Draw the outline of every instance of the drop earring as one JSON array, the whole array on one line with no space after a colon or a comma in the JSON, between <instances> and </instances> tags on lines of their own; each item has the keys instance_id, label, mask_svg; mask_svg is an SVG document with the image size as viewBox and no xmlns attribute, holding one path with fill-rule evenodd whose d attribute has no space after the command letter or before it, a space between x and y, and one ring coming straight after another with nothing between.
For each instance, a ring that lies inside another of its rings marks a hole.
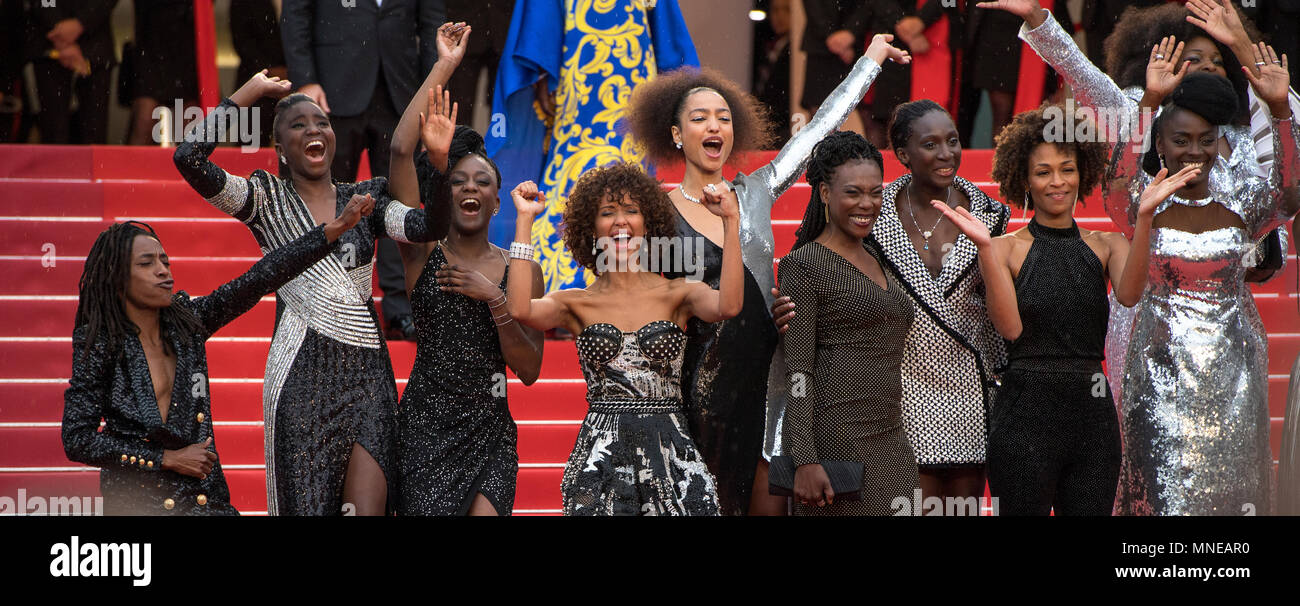
<instances>
[{"instance_id":1,"label":"drop earring","mask_svg":"<svg viewBox=\"0 0 1300 606\"><path fill-rule=\"evenodd\" d=\"M678 142L675 142L675 147L678 149L682 149L682 145L680 141L676 141Z\"/></svg>"},{"instance_id":2,"label":"drop earring","mask_svg":"<svg viewBox=\"0 0 1300 606\"><path fill-rule=\"evenodd\" d=\"M1022 219L1026 218L1029 208L1031 204L1030 200L1030 196L1028 192L1025 193L1024 203L1022 206Z\"/></svg>"},{"instance_id":3,"label":"drop earring","mask_svg":"<svg viewBox=\"0 0 1300 606\"><path fill-rule=\"evenodd\" d=\"M830 223L829 211L829 207L824 204L823 205L825 219L828 224Z\"/></svg>"},{"instance_id":4,"label":"drop earring","mask_svg":"<svg viewBox=\"0 0 1300 606\"><path fill-rule=\"evenodd\" d=\"M1158 157L1160 162L1160 166L1163 168L1168 168L1167 165L1165 158L1162 154L1158 154Z\"/></svg>"}]
</instances>

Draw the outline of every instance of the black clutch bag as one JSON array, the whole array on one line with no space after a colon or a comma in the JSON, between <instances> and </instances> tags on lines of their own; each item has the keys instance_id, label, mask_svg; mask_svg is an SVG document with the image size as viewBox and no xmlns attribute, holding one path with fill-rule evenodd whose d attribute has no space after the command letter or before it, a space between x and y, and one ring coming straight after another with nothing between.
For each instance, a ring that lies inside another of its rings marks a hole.
<instances>
[{"instance_id":1,"label":"black clutch bag","mask_svg":"<svg viewBox=\"0 0 1300 606\"><path fill-rule=\"evenodd\" d=\"M830 480L835 500L857 501L861 499L862 479L865 465L861 462L820 460ZM788 497L794 496L793 488L796 469L790 456L773 456L769 466L769 494Z\"/></svg>"}]
</instances>

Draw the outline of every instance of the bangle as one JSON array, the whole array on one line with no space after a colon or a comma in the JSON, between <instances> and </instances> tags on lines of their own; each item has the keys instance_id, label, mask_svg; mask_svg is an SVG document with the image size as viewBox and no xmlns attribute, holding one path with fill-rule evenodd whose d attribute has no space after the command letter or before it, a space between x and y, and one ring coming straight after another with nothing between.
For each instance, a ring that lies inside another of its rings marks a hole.
<instances>
[{"instance_id":1,"label":"bangle","mask_svg":"<svg viewBox=\"0 0 1300 606\"><path fill-rule=\"evenodd\" d=\"M493 316L494 324L498 327L507 325L514 320L513 319L508 312L494 317ZM500 320L505 317L505 322Z\"/></svg>"},{"instance_id":2,"label":"bangle","mask_svg":"<svg viewBox=\"0 0 1300 606\"><path fill-rule=\"evenodd\" d=\"M534 261L534 246L517 241L513 241L510 246L509 256L513 259L520 259L530 261Z\"/></svg>"},{"instance_id":3,"label":"bangle","mask_svg":"<svg viewBox=\"0 0 1300 606\"><path fill-rule=\"evenodd\" d=\"M506 302L506 295L503 293L497 297L487 302L490 308L494 309L499 307Z\"/></svg>"}]
</instances>

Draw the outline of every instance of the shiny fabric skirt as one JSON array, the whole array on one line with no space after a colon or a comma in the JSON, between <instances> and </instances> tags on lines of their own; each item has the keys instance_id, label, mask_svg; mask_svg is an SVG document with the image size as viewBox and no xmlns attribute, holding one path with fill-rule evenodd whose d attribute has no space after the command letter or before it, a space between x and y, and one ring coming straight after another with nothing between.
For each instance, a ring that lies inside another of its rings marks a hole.
<instances>
[{"instance_id":1,"label":"shiny fabric skirt","mask_svg":"<svg viewBox=\"0 0 1300 606\"><path fill-rule=\"evenodd\" d=\"M610 411L593 404L582 424L572 453L566 465L562 481L563 513L568 516L661 515L717 516L719 509L715 480L687 431L687 422L682 409L670 410L665 407L649 407L633 411Z\"/></svg>"},{"instance_id":2,"label":"shiny fabric skirt","mask_svg":"<svg viewBox=\"0 0 1300 606\"><path fill-rule=\"evenodd\" d=\"M343 486L354 442L364 448L377 462L388 482L388 508L393 509L397 502L397 396L391 363L386 347L371 349L345 344L324 336L309 328L286 377L275 412L274 433L274 482L279 515L340 515L343 510Z\"/></svg>"},{"instance_id":3,"label":"shiny fabric skirt","mask_svg":"<svg viewBox=\"0 0 1300 606\"><path fill-rule=\"evenodd\" d=\"M1125 363L1121 417L1124 453L1117 506L1120 515L1236 515L1269 513L1271 464L1267 394L1267 343L1251 313L1255 309L1244 286L1237 292L1198 291L1193 294L1166 287L1149 289L1137 308Z\"/></svg>"},{"instance_id":4,"label":"shiny fabric skirt","mask_svg":"<svg viewBox=\"0 0 1300 606\"><path fill-rule=\"evenodd\" d=\"M509 412L506 398L483 397L471 398L445 393L432 381L418 380L415 372L403 394L399 416L402 489L398 515L462 516L467 514L476 494L483 494L499 515L512 515L518 470L517 427ZM480 393L490 394L490 386L484 386Z\"/></svg>"}]
</instances>

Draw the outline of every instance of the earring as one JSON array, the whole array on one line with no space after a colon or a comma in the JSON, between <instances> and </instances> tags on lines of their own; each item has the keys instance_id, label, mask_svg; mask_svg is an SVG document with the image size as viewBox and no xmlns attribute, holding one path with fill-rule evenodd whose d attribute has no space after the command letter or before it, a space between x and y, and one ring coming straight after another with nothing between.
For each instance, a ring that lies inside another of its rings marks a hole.
<instances>
[{"instance_id":1,"label":"earring","mask_svg":"<svg viewBox=\"0 0 1300 606\"><path fill-rule=\"evenodd\" d=\"M829 211L829 207L824 204L823 203L823 207L826 223L830 223Z\"/></svg>"},{"instance_id":2,"label":"earring","mask_svg":"<svg viewBox=\"0 0 1300 606\"><path fill-rule=\"evenodd\" d=\"M279 158L281 162L282 163L287 164L287 160L284 155L280 155Z\"/></svg>"},{"instance_id":3,"label":"earring","mask_svg":"<svg viewBox=\"0 0 1300 606\"><path fill-rule=\"evenodd\" d=\"M682 149L682 145L680 141L675 142L676 149Z\"/></svg>"},{"instance_id":4,"label":"earring","mask_svg":"<svg viewBox=\"0 0 1300 606\"><path fill-rule=\"evenodd\" d=\"M1158 154L1158 157L1160 162L1160 166L1163 168L1168 168L1167 165L1165 158L1162 154Z\"/></svg>"},{"instance_id":5,"label":"earring","mask_svg":"<svg viewBox=\"0 0 1300 606\"><path fill-rule=\"evenodd\" d=\"M592 255L597 255L597 246L595 242L593 240L593 245L591 251Z\"/></svg>"},{"instance_id":6,"label":"earring","mask_svg":"<svg viewBox=\"0 0 1300 606\"><path fill-rule=\"evenodd\" d=\"M1030 197L1029 193L1027 191L1025 194L1024 204L1022 206L1022 219L1027 218L1027 213L1031 204Z\"/></svg>"}]
</instances>

